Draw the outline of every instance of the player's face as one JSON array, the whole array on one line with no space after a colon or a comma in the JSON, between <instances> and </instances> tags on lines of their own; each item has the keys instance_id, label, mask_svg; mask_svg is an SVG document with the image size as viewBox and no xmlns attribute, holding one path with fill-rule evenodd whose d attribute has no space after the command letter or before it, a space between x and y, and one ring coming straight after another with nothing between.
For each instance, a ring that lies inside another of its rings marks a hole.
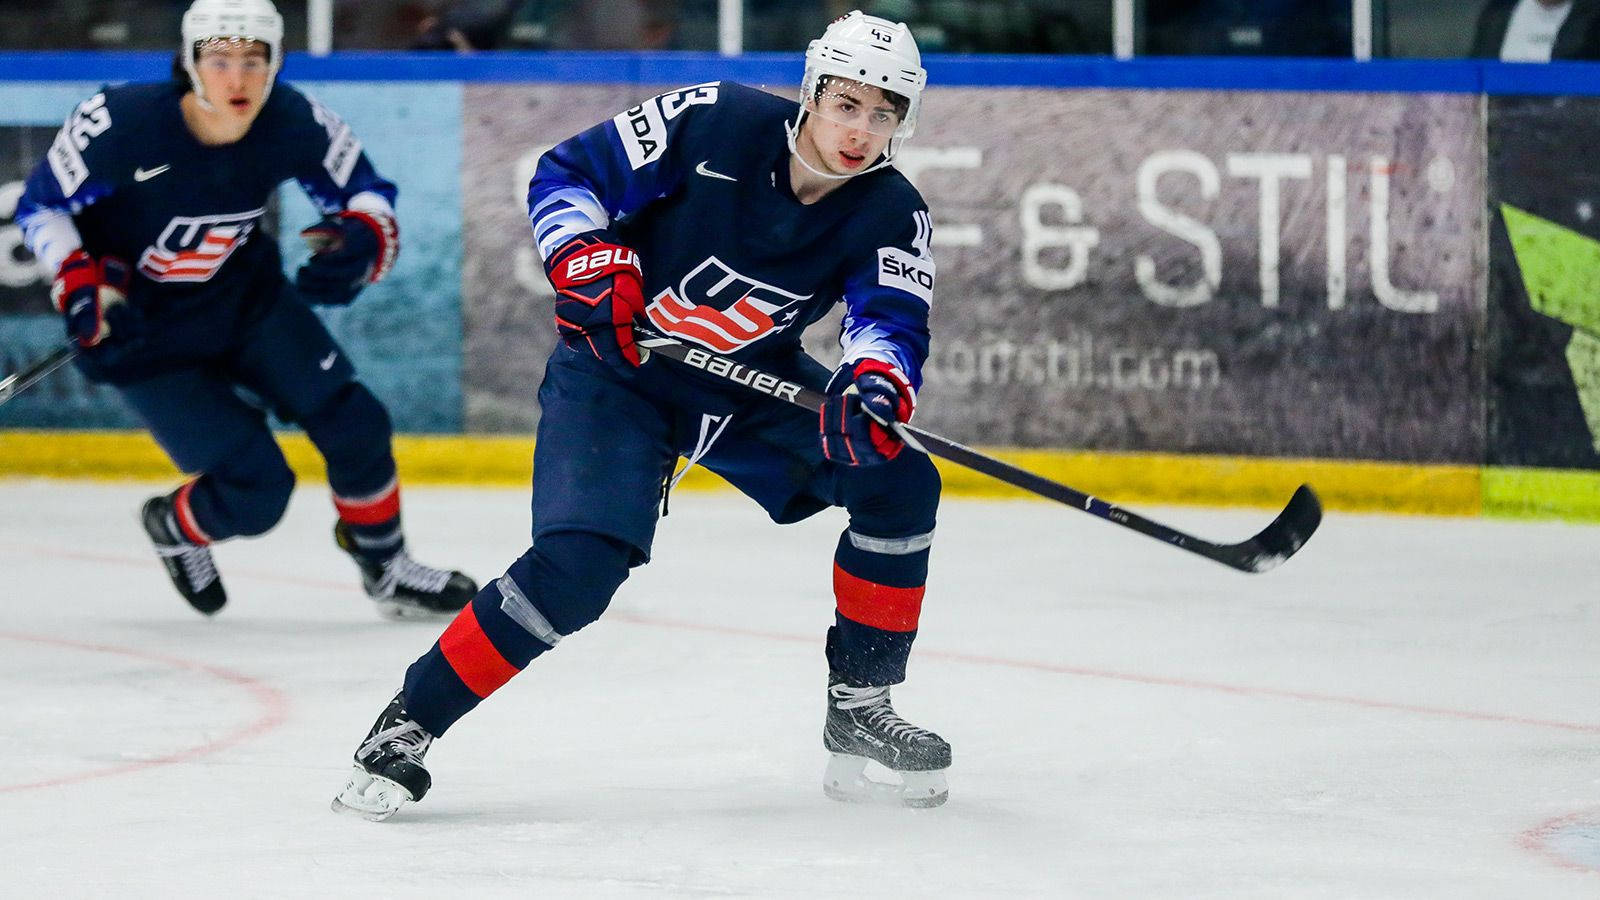
<instances>
[{"instance_id":1,"label":"player's face","mask_svg":"<svg viewBox=\"0 0 1600 900\"><path fill-rule=\"evenodd\" d=\"M856 174L867 168L883 152L900 121L893 105L881 90L858 82L841 79L828 79L821 93L807 106L810 112L802 129L802 152L809 150L815 158L809 161L821 164L825 171L838 175Z\"/></svg>"},{"instance_id":2,"label":"player's face","mask_svg":"<svg viewBox=\"0 0 1600 900\"><path fill-rule=\"evenodd\" d=\"M261 41L212 40L201 48L195 63L207 101L223 115L235 116L248 121L258 114L263 103L271 73L267 47Z\"/></svg>"}]
</instances>

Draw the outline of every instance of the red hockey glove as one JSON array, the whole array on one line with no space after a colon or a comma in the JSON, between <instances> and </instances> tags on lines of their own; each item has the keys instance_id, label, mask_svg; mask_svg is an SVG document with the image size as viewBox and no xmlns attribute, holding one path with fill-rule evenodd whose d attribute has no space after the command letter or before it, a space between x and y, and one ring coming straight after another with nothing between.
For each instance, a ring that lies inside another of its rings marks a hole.
<instances>
[{"instance_id":1,"label":"red hockey glove","mask_svg":"<svg viewBox=\"0 0 1600 900\"><path fill-rule=\"evenodd\" d=\"M67 333L85 348L97 346L114 333L122 339L132 338L137 330L138 317L135 309L125 302L132 272L122 260L109 256L97 261L80 247L64 260L52 284L51 297L57 309L64 317Z\"/></svg>"},{"instance_id":2,"label":"red hockey glove","mask_svg":"<svg viewBox=\"0 0 1600 900\"><path fill-rule=\"evenodd\" d=\"M546 272L556 293L555 322L562 339L573 346L586 346L599 358L615 365L639 366L642 360L634 343L632 323L645 309L642 279L638 256L634 250L616 243L609 231L594 231L573 239L554 252L546 262Z\"/></svg>"},{"instance_id":3,"label":"red hockey glove","mask_svg":"<svg viewBox=\"0 0 1600 900\"><path fill-rule=\"evenodd\" d=\"M915 394L903 373L892 365L875 359L863 359L839 366L826 386L826 399L822 408L820 425L824 457L834 462L852 466L881 464L895 458L904 448L904 442L892 428L892 424L909 422L914 410Z\"/></svg>"},{"instance_id":4,"label":"red hockey glove","mask_svg":"<svg viewBox=\"0 0 1600 900\"><path fill-rule=\"evenodd\" d=\"M393 266L399 251L398 225L391 216L351 210L345 210L301 231L300 235L313 252L313 257L296 272L296 287L307 302L320 305L348 305L365 285L381 280Z\"/></svg>"}]
</instances>

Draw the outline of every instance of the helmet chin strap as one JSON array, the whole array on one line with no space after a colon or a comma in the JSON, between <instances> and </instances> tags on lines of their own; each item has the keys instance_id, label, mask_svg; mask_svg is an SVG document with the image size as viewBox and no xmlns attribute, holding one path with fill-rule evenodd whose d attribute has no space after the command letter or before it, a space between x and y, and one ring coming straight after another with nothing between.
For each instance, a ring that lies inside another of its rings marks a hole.
<instances>
[{"instance_id":1,"label":"helmet chin strap","mask_svg":"<svg viewBox=\"0 0 1600 900\"><path fill-rule=\"evenodd\" d=\"M792 156L798 160L802 166L815 175L832 180L845 180L872 172L890 165L892 158L891 148L886 148L880 161L858 173L844 174L835 174L821 171L809 163L797 149L796 143L801 123L807 112L803 105L793 124L785 122L788 148Z\"/></svg>"},{"instance_id":2,"label":"helmet chin strap","mask_svg":"<svg viewBox=\"0 0 1600 900\"><path fill-rule=\"evenodd\" d=\"M185 59L183 65L190 82L191 91L202 111L209 114L215 112L215 108L207 98L196 67L194 63Z\"/></svg>"}]
</instances>

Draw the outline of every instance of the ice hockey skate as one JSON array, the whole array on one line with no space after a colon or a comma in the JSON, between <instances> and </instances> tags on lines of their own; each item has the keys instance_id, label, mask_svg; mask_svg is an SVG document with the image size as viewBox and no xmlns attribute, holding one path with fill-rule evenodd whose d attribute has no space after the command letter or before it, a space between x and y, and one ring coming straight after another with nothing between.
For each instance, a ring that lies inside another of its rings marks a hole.
<instances>
[{"instance_id":1,"label":"ice hockey skate","mask_svg":"<svg viewBox=\"0 0 1600 900\"><path fill-rule=\"evenodd\" d=\"M431 777L423 764L423 759L433 739L432 735L409 716L404 707L403 692L397 692L375 723L365 740L355 752L355 765L345 786L330 804L333 811L362 817L370 821L383 821L395 814L406 802L420 801L431 787Z\"/></svg>"},{"instance_id":2,"label":"ice hockey skate","mask_svg":"<svg viewBox=\"0 0 1600 900\"><path fill-rule=\"evenodd\" d=\"M194 609L206 615L213 615L225 605L227 598L209 546L188 541L177 523L173 495L163 495L147 499L141 513L142 524L177 590Z\"/></svg>"},{"instance_id":3,"label":"ice hockey skate","mask_svg":"<svg viewBox=\"0 0 1600 900\"><path fill-rule=\"evenodd\" d=\"M469 603L478 590L477 583L461 572L434 568L415 562L403 549L380 563L361 554L356 548L354 537L346 523L339 521L335 527L335 539L339 547L351 556L361 570L364 589L377 605L380 614L392 619L442 618L452 616Z\"/></svg>"},{"instance_id":4,"label":"ice hockey skate","mask_svg":"<svg viewBox=\"0 0 1600 900\"><path fill-rule=\"evenodd\" d=\"M830 674L824 745L831 755L824 777L824 793L831 798L847 802L870 803L919 808L942 806L949 796L945 773L951 762L951 746L938 735L902 720L891 706L889 687L852 687L836 674ZM881 781L869 778L868 767L875 762L897 780Z\"/></svg>"}]
</instances>

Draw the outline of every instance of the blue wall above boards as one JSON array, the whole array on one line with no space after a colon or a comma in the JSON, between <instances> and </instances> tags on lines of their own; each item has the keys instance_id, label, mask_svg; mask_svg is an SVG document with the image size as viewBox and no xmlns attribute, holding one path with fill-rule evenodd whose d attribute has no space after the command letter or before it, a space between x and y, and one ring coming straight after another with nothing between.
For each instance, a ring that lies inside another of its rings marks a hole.
<instances>
[{"instance_id":1,"label":"blue wall above boards","mask_svg":"<svg viewBox=\"0 0 1600 900\"><path fill-rule=\"evenodd\" d=\"M924 61L940 86L983 86L1152 89L1200 89L1528 94L1600 94L1600 63L1517 64L1474 60L1381 60L1368 62L1316 59L1208 58L1148 58L1126 61L1090 56L929 55ZM798 83L801 67L799 54L752 53L731 59L708 53L668 52L638 53L486 53L467 56L414 53L347 52L325 57L289 53L284 76L292 80L345 81L578 82L677 84L726 79L755 84ZM171 55L159 52L0 53L0 81L112 81L160 79L170 71Z\"/></svg>"}]
</instances>

